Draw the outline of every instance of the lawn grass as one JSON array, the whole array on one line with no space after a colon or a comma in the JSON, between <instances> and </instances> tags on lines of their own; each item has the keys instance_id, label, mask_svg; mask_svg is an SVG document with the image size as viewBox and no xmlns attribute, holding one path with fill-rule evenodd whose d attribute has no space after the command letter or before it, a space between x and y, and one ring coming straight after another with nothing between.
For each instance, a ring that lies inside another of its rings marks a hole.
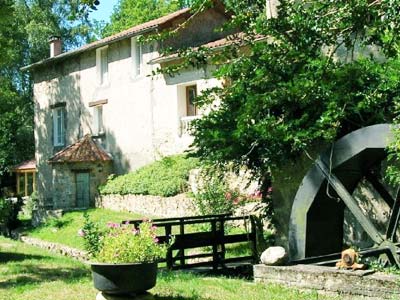
<instances>
[{"instance_id":1,"label":"lawn grass","mask_svg":"<svg viewBox=\"0 0 400 300\"><path fill-rule=\"evenodd\" d=\"M64 257L50 254L44 250L32 247L0 237L0 300L18 300L55 299L59 300L76 299L80 299L79 294L83 295L82 299L94 299L95 291L91 286L90 270L87 266L77 261Z\"/></svg>"},{"instance_id":2,"label":"lawn grass","mask_svg":"<svg viewBox=\"0 0 400 300\"><path fill-rule=\"evenodd\" d=\"M97 293L92 284L90 272L88 266L72 259L52 254L42 250L0 237L0 300L86 300L94 300ZM164 271L159 273L157 286L148 292L154 296L147 299L162 300L258 300L262 299L275 300L325 300L342 299L318 295L314 292L302 292L273 285L256 284L250 281L219 276L208 276L182 272L170 272Z\"/></svg>"},{"instance_id":3,"label":"lawn grass","mask_svg":"<svg viewBox=\"0 0 400 300\"><path fill-rule=\"evenodd\" d=\"M30 236L47 241L59 243L78 249L84 249L83 240L77 233L80 228L82 228L84 221L83 215L85 211L77 211L73 212L67 212L59 219L52 219L36 228L31 228L26 230L25 233ZM104 209L97 208L95 209L90 209L86 210L92 220L99 223L100 227L105 227L108 221L119 222L126 220L141 219L142 215L125 212L120 212Z\"/></svg>"}]
</instances>

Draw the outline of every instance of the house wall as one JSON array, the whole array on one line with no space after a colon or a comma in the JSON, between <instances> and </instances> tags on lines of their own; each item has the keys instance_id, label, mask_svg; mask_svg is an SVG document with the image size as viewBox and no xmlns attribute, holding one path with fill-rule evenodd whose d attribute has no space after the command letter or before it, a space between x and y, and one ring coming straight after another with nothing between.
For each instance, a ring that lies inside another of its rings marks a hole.
<instances>
[{"instance_id":1,"label":"house wall","mask_svg":"<svg viewBox=\"0 0 400 300\"><path fill-rule=\"evenodd\" d=\"M131 56L131 39L126 39L108 45L108 83L101 85L99 84L95 50L85 52L78 56L67 59L58 63L34 69L35 126L36 156L38 172L38 192L44 205L55 208L65 207L74 202L75 191L65 183L62 174L69 172L63 169L55 170L46 161L64 147L53 147L52 105L64 102L66 111L66 145L70 145L88 133L92 133L93 109L89 104L94 101L107 100L103 107L104 134L96 139L113 158L113 169L110 173L122 174L138 168L163 156L183 152L194 139L187 135L181 135L180 124L180 117L184 115L186 103L182 98L182 87L191 84L197 84L198 92L219 83L216 79L211 79L211 69L185 70L173 78L165 75L150 76L152 71L160 66L148 66L147 62L158 55L157 51L150 52L150 47L144 47L143 59L144 63L144 74L137 77L133 77L133 64ZM210 32L209 40L213 38ZM203 34L198 37L204 39Z\"/></svg>"}]
</instances>

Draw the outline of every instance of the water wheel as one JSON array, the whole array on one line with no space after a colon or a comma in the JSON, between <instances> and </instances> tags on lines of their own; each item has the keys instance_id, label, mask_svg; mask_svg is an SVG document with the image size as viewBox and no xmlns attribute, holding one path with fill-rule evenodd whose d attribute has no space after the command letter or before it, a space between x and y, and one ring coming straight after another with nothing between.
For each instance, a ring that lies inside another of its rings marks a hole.
<instances>
[{"instance_id":1,"label":"water wheel","mask_svg":"<svg viewBox=\"0 0 400 300\"><path fill-rule=\"evenodd\" d=\"M361 248L360 253L365 256L379 256L394 265L400 267L398 235L398 230L400 215L400 198L398 190L386 184L382 175L382 169L387 157L386 148L393 137L389 124L381 124L362 128L343 137L336 142L331 147L321 154L304 178L296 194L292 208L289 227L289 251L292 262L325 264L340 258L340 252L349 245L345 245L345 228L349 213L366 235L363 239L371 241L368 246ZM382 203L378 210L385 206L388 208L383 228L379 227L374 219L374 214L368 211L368 207L360 207L360 202L354 194L361 183L364 189L371 189L369 201L374 201L379 197Z\"/></svg>"}]
</instances>

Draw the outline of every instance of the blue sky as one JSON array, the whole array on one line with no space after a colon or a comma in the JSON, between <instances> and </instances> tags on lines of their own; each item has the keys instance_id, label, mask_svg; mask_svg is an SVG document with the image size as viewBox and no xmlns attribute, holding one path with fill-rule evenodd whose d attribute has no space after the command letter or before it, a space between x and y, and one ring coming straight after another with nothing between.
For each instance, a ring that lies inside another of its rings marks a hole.
<instances>
[{"instance_id":1,"label":"blue sky","mask_svg":"<svg viewBox=\"0 0 400 300\"><path fill-rule=\"evenodd\" d=\"M91 19L95 19L99 21L103 20L107 22L109 21L109 18L113 10L113 7L117 4L118 0L100 0L100 4L98 7L97 11L95 11L91 12L89 16L90 16Z\"/></svg>"}]
</instances>

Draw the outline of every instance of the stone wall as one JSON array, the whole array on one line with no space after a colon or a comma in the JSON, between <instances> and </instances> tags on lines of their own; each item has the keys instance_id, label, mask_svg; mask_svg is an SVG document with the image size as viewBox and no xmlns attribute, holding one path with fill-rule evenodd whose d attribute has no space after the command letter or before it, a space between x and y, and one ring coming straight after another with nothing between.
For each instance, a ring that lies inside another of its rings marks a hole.
<instances>
[{"instance_id":1,"label":"stone wall","mask_svg":"<svg viewBox=\"0 0 400 300\"><path fill-rule=\"evenodd\" d=\"M333 293L341 295L340 299L346 299L344 295L352 295L351 299L360 299L353 296L359 296L363 299L399 299L400 293L399 276L379 273L375 273L369 270L365 271L360 270L356 271L339 270L332 267L325 267L309 265L299 265L287 267L285 266L281 267L260 265L254 265L254 281L260 283L285 285L285 286L315 291L325 293Z\"/></svg>"},{"instance_id":2,"label":"stone wall","mask_svg":"<svg viewBox=\"0 0 400 300\"><path fill-rule=\"evenodd\" d=\"M84 251L69 247L61 244L50 242L45 241L38 239L26 236L21 236L19 239L26 244L48 250L51 252L59 254L66 256L83 261L87 261L88 259L88 254Z\"/></svg>"},{"instance_id":3,"label":"stone wall","mask_svg":"<svg viewBox=\"0 0 400 300\"><path fill-rule=\"evenodd\" d=\"M165 218L174 217L192 216L197 214L193 198L189 198L184 194L180 194L172 197L165 197L146 195L102 195L96 199L96 207L100 207L117 211L127 211L153 217L161 217Z\"/></svg>"}]
</instances>

